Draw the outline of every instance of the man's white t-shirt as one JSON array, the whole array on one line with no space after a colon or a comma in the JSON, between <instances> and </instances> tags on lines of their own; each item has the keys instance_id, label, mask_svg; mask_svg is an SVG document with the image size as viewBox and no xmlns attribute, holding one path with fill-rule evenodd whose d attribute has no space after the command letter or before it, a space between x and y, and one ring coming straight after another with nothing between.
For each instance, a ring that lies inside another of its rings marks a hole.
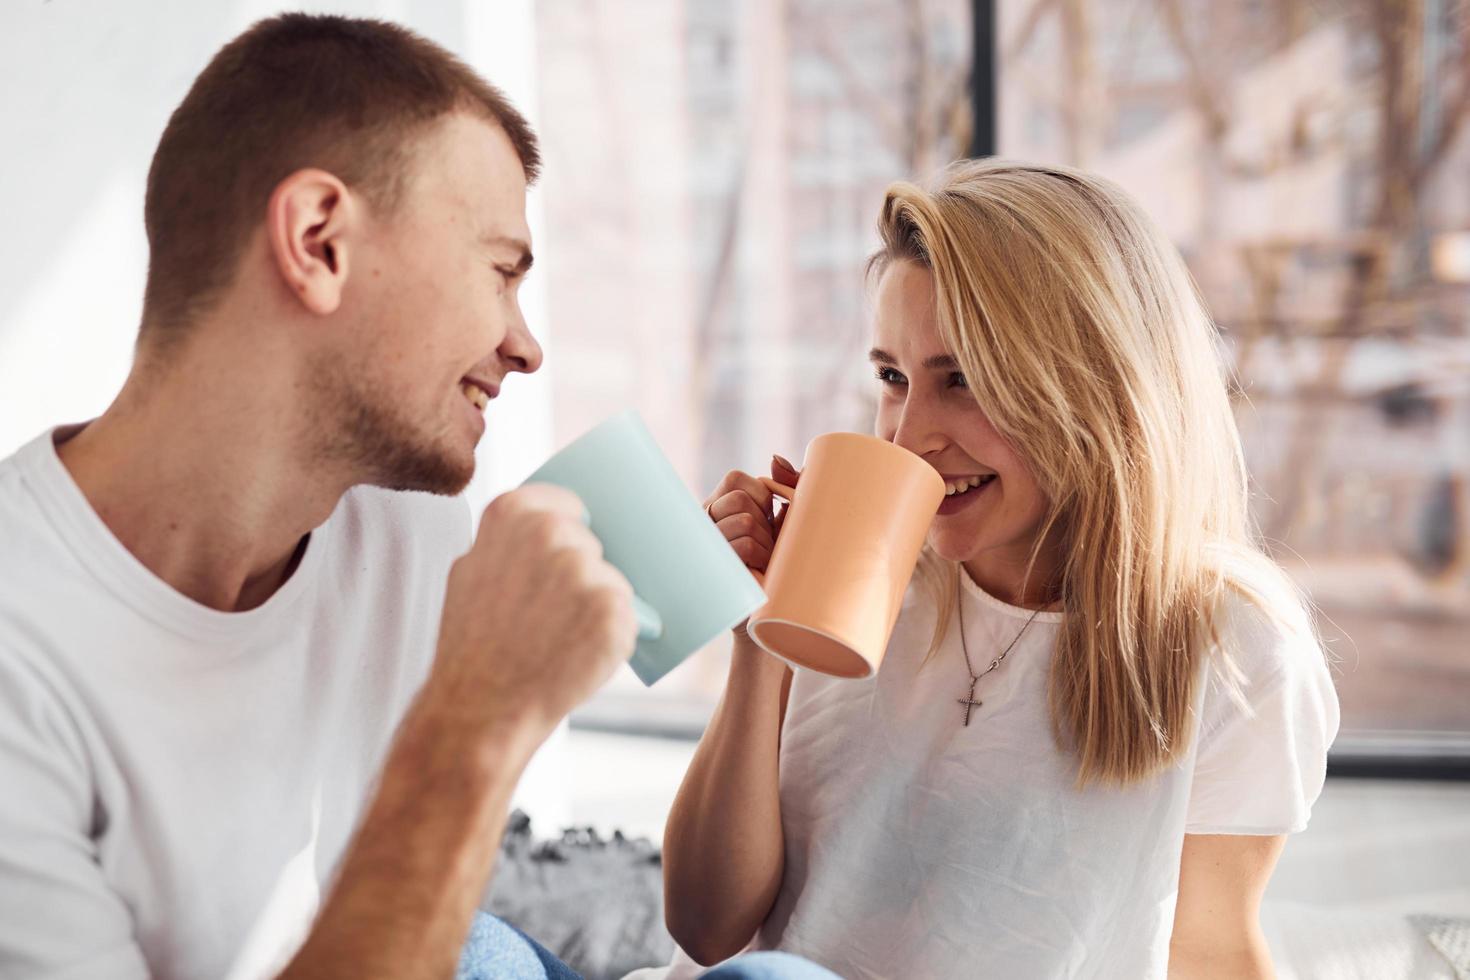
<instances>
[{"instance_id":1,"label":"man's white t-shirt","mask_svg":"<svg viewBox=\"0 0 1470 980\"><path fill-rule=\"evenodd\" d=\"M346 494L325 524L312 532L296 571L263 606L243 613L216 612L181 595L144 568L106 528L59 460L49 432L0 463L0 976L36 978L255 978L273 975L300 945L367 801L395 729L432 663L448 570L469 544L470 518L464 500L359 487Z\"/></svg>"},{"instance_id":2,"label":"man's white t-shirt","mask_svg":"<svg viewBox=\"0 0 1470 980\"><path fill-rule=\"evenodd\" d=\"M798 669L792 685L780 753L780 794L785 853L783 885L751 948L784 950L822 964L848 980L914 978L1163 978L1166 974L1184 834L1278 835L1302 831L1325 778L1325 753L1338 728L1338 702L1323 655L1307 627L1279 625L1241 597L1228 601L1220 631L1243 675L1243 707L1212 668L1197 693L1198 731L1185 758L1160 775L1125 789L1075 789L1075 761L1055 748L1046 688L1061 613L1038 614L999 668L978 682L969 727L963 725L970 684L956 623L926 665L937 611L918 585L911 589L880 670L872 678L848 681ZM971 663L981 670L1017 636L1033 612L1003 604L962 575L963 616ZM668 977L696 976L699 969L681 953Z\"/></svg>"}]
</instances>

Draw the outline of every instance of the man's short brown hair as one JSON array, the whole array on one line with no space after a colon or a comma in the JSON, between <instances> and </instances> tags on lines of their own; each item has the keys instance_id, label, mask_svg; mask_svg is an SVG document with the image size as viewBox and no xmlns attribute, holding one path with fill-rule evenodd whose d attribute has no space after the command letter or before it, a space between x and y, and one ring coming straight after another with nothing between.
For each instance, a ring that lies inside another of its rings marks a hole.
<instances>
[{"instance_id":1,"label":"man's short brown hair","mask_svg":"<svg viewBox=\"0 0 1470 980\"><path fill-rule=\"evenodd\" d=\"M207 310L231 281L250 233L261 220L271 192L287 175L306 166L326 169L386 213L394 207L412 163L414 138L443 116L456 110L476 113L504 129L518 154L529 183L540 169L536 139L528 123L503 94L448 51L407 29L382 21L292 13L263 20L219 50L169 119L151 163L145 201L145 224L151 252L142 318L144 331L172 332Z\"/></svg>"}]
</instances>

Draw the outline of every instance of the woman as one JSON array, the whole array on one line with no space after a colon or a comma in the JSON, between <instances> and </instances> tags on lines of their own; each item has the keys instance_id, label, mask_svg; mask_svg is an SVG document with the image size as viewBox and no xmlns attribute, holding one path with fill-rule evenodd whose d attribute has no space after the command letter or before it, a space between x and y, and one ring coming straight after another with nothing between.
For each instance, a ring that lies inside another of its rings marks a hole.
<instances>
[{"instance_id":1,"label":"woman","mask_svg":"<svg viewBox=\"0 0 1470 980\"><path fill-rule=\"evenodd\" d=\"M727 689L675 801L664 842L668 927L686 952L707 965L749 947L797 952L849 978L1270 976L1257 905L1288 834L1302 830L1321 787L1339 712L1329 673L1300 596L1250 535L1245 472L1213 330L1178 253L1119 188L1079 171L991 161L956 164L930 190L895 184L881 209L873 361L880 397L875 432L931 462L949 487L879 673L858 682L789 670L737 630ZM751 569L764 569L780 527L769 493L750 474L730 473L707 503L712 517ZM772 474L785 482L799 477L778 459Z\"/></svg>"}]
</instances>

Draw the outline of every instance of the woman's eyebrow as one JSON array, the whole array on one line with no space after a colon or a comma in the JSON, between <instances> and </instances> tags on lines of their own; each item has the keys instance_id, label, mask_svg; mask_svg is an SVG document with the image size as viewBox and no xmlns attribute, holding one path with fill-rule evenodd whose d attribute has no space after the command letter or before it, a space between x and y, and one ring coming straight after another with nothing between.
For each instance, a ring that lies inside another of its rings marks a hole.
<instances>
[{"instance_id":1,"label":"woman's eyebrow","mask_svg":"<svg viewBox=\"0 0 1470 980\"><path fill-rule=\"evenodd\" d=\"M930 356L922 363L924 368L932 370L956 370L960 366L953 356L946 354ZM887 352L874 347L869 353L869 360L878 363L891 366L897 366L897 359Z\"/></svg>"}]
</instances>

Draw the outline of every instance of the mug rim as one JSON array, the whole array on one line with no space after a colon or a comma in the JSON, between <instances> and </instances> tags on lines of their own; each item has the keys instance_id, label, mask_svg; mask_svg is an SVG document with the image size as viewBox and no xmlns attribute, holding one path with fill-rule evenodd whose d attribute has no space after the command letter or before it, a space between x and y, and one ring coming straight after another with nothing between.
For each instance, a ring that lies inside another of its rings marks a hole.
<instances>
[{"instance_id":1,"label":"mug rim","mask_svg":"<svg viewBox=\"0 0 1470 980\"><path fill-rule=\"evenodd\" d=\"M636 408L626 408L600 421L555 451L522 481L522 485L535 482L538 475L549 466L583 444L602 434L604 430L631 419L647 434L652 434Z\"/></svg>"},{"instance_id":2,"label":"mug rim","mask_svg":"<svg viewBox=\"0 0 1470 980\"><path fill-rule=\"evenodd\" d=\"M809 459L814 447L819 443L827 441L840 442L855 442L888 454L897 462L920 465L927 473L932 474L933 480L942 484L944 479L935 468L917 454L889 440L876 436L857 432L835 431L818 435L808 442L802 464L803 470L809 465Z\"/></svg>"},{"instance_id":3,"label":"mug rim","mask_svg":"<svg viewBox=\"0 0 1470 980\"><path fill-rule=\"evenodd\" d=\"M871 676L876 672L873 662L856 649L852 643L836 636L825 630L780 616L758 618L759 609L750 615L746 632L763 651L790 666L844 679L863 679ZM790 627L820 636L849 651L865 669L862 673L851 673L835 674L821 670L777 652L759 638L759 628L766 625L778 625Z\"/></svg>"}]
</instances>

